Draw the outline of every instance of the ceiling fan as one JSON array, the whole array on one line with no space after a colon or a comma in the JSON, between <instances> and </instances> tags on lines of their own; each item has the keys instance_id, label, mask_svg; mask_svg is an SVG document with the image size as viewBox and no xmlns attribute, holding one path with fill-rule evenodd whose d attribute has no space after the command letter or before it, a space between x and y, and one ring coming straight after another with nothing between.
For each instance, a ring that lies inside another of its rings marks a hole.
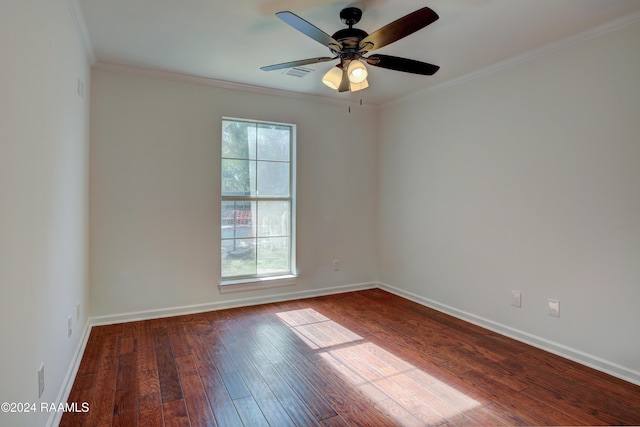
<instances>
[{"instance_id":1,"label":"ceiling fan","mask_svg":"<svg viewBox=\"0 0 640 427\"><path fill-rule=\"evenodd\" d=\"M324 75L323 83L333 89L343 92L360 90L368 87L366 64L393 70L422 75L433 75L440 67L435 65L411 59L381 54L365 55L405 37L423 28L437 20L439 16L428 7L424 7L394 21L370 34L353 26L359 22L362 16L362 10L355 7L346 7L340 13L341 21L349 27L340 30L331 36L293 13L289 11L277 12L276 16L297 30L327 47L334 56L318 57L294 61L261 67L265 72L324 62L339 59L339 63Z\"/></svg>"}]
</instances>

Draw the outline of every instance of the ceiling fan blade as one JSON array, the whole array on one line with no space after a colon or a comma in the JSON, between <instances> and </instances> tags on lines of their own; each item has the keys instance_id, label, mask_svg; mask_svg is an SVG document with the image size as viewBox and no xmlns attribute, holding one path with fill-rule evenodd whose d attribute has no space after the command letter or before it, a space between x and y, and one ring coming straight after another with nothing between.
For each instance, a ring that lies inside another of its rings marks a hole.
<instances>
[{"instance_id":1,"label":"ceiling fan blade","mask_svg":"<svg viewBox=\"0 0 640 427\"><path fill-rule=\"evenodd\" d=\"M336 51L342 50L342 45L332 37L310 23L300 17L289 11L276 12L276 16L286 23L309 37L326 46Z\"/></svg>"},{"instance_id":2,"label":"ceiling fan blade","mask_svg":"<svg viewBox=\"0 0 640 427\"><path fill-rule=\"evenodd\" d=\"M405 37L423 28L437 20L439 17L431 8L424 7L409 14L379 29L360 41L359 48L365 51L373 51Z\"/></svg>"},{"instance_id":3,"label":"ceiling fan blade","mask_svg":"<svg viewBox=\"0 0 640 427\"><path fill-rule=\"evenodd\" d=\"M439 70L439 66L415 60L380 54L376 54L363 59L369 64L383 68L410 73L424 75L432 75Z\"/></svg>"},{"instance_id":4,"label":"ceiling fan blade","mask_svg":"<svg viewBox=\"0 0 640 427\"><path fill-rule=\"evenodd\" d=\"M338 92L346 92L350 90L350 82L348 76L348 67L343 65L342 70L343 70L342 79L339 88L338 87Z\"/></svg>"},{"instance_id":5,"label":"ceiling fan blade","mask_svg":"<svg viewBox=\"0 0 640 427\"><path fill-rule=\"evenodd\" d=\"M311 58L302 60L293 61L261 67L260 69L264 71L270 71L290 68L294 67L318 63L325 62L337 59L337 57L319 57L315 58Z\"/></svg>"}]
</instances>

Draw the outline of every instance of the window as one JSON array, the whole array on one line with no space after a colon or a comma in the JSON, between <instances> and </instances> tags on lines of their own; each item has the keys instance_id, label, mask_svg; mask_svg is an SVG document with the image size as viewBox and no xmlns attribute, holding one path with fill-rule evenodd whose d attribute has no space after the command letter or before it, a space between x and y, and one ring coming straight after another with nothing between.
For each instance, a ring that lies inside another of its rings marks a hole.
<instances>
[{"instance_id":1,"label":"window","mask_svg":"<svg viewBox=\"0 0 640 427\"><path fill-rule=\"evenodd\" d=\"M261 122L224 118L222 122L221 167L221 284L244 283L293 275L295 270L295 171L294 167L295 153L295 125Z\"/></svg>"}]
</instances>

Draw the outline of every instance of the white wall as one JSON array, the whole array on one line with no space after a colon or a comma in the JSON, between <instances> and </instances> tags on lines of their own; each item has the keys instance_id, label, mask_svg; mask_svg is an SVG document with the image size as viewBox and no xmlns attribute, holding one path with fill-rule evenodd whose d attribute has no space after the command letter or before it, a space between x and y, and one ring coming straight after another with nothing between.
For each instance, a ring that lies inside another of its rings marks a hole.
<instances>
[{"instance_id":1,"label":"white wall","mask_svg":"<svg viewBox=\"0 0 640 427\"><path fill-rule=\"evenodd\" d=\"M635 24L501 71L441 91L390 105L381 111L379 222L380 280L413 297L607 369L640 382L640 309L640 51L640 24ZM561 300L561 318L549 317L545 311L548 297ZM523 292L522 309L509 306L512 288Z\"/></svg>"},{"instance_id":2,"label":"white wall","mask_svg":"<svg viewBox=\"0 0 640 427\"><path fill-rule=\"evenodd\" d=\"M27 402L36 403L57 401L86 324L88 301L86 279L88 127L89 115L88 89L84 99L77 95L78 78L88 85L90 77L88 63L75 29L69 8L65 0L4 1L0 9L0 235L0 402ZM36 426L46 424L52 414L44 413L17 415L0 413L0 426ZM45 390L42 399L38 399L37 369L45 363ZM70 314L73 319L73 335L67 338L67 318ZM76 319L76 302L81 304L80 318Z\"/></svg>"},{"instance_id":3,"label":"white wall","mask_svg":"<svg viewBox=\"0 0 640 427\"><path fill-rule=\"evenodd\" d=\"M284 293L311 292L339 286L373 282L376 278L377 111L354 105L349 115L347 105L338 105L319 100L292 99L233 90L181 81L153 78L97 66L92 75L92 113L90 167L90 271L92 315L97 317L156 310L204 304L208 307L249 298L267 298ZM297 215L298 282L292 287L220 295L218 288L220 273L220 145L222 116L291 123L297 124ZM342 271L332 272L332 259L340 259Z\"/></svg>"}]
</instances>

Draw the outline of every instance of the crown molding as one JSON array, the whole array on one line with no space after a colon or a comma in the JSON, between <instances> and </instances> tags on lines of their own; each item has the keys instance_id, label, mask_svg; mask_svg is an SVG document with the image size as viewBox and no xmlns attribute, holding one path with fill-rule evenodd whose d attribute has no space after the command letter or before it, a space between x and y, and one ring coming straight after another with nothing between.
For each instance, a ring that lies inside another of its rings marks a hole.
<instances>
[{"instance_id":1,"label":"crown molding","mask_svg":"<svg viewBox=\"0 0 640 427\"><path fill-rule=\"evenodd\" d=\"M91 66L96 63L96 58L91 39L81 7L78 0L67 0L67 2L76 31L80 40L89 64Z\"/></svg>"},{"instance_id":2,"label":"crown molding","mask_svg":"<svg viewBox=\"0 0 640 427\"><path fill-rule=\"evenodd\" d=\"M320 101L325 103L348 107L357 104L358 108L372 109L377 110L380 106L369 104L359 104L359 100L345 100L332 98L324 96L290 91L225 81L211 78L168 71L125 65L102 62L98 62L93 66L93 70L133 75L150 78L195 84L230 90L247 92L255 94L273 96L290 99L312 101L316 102Z\"/></svg>"},{"instance_id":3,"label":"crown molding","mask_svg":"<svg viewBox=\"0 0 640 427\"><path fill-rule=\"evenodd\" d=\"M418 99L441 91L482 77L505 69L510 68L535 59L555 52L602 35L618 30L630 25L640 22L640 12L635 12L577 34L530 51L512 57L484 68L459 77L444 82L435 86L401 97L389 102L382 104L381 107L386 107L406 101Z\"/></svg>"}]
</instances>

